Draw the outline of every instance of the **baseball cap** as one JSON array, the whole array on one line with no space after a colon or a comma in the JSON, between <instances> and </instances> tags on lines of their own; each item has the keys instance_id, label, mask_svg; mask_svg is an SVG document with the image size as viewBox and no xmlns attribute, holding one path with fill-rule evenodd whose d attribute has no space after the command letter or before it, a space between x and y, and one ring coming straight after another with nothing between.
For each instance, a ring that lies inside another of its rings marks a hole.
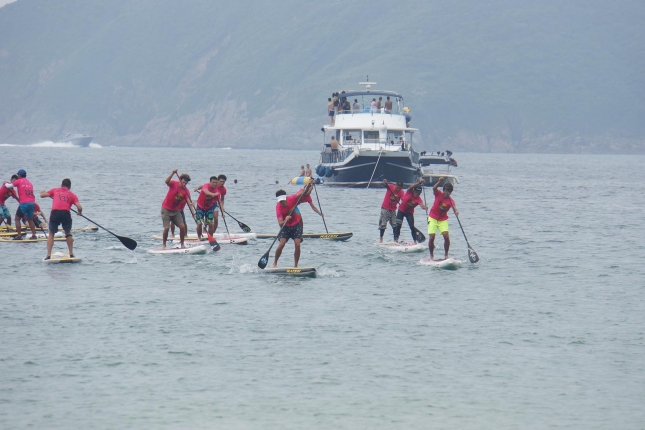
<instances>
[{"instance_id":1,"label":"baseball cap","mask_svg":"<svg viewBox=\"0 0 645 430\"><path fill-rule=\"evenodd\" d=\"M24 169L20 169L19 171L18 169L17 175L22 176L26 176L27 174L25 170Z\"/></svg>"}]
</instances>

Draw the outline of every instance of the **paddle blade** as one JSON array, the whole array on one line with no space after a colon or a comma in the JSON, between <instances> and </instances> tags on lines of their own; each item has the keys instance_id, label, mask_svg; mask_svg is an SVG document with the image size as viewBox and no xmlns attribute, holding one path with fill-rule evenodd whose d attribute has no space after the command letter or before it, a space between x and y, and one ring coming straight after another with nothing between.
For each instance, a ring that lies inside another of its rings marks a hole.
<instances>
[{"instance_id":1,"label":"paddle blade","mask_svg":"<svg viewBox=\"0 0 645 430\"><path fill-rule=\"evenodd\" d=\"M245 232L247 233L251 232L251 228L247 225L238 221L238 224L241 229Z\"/></svg>"},{"instance_id":2,"label":"paddle blade","mask_svg":"<svg viewBox=\"0 0 645 430\"><path fill-rule=\"evenodd\" d=\"M417 241L418 243L422 243L426 241L426 238L421 231L417 230L416 231L416 235Z\"/></svg>"},{"instance_id":3,"label":"paddle blade","mask_svg":"<svg viewBox=\"0 0 645 430\"><path fill-rule=\"evenodd\" d=\"M269 255L270 250L268 250L261 258L258 262L258 267L261 269L265 269L268 263Z\"/></svg>"},{"instance_id":4,"label":"paddle blade","mask_svg":"<svg viewBox=\"0 0 645 430\"><path fill-rule=\"evenodd\" d=\"M217 252L222 248L212 235L208 234L208 240L209 244L214 252Z\"/></svg>"},{"instance_id":5,"label":"paddle blade","mask_svg":"<svg viewBox=\"0 0 645 430\"><path fill-rule=\"evenodd\" d=\"M137 242L134 240L130 238L120 236L116 236L124 246L130 250L135 250L137 246Z\"/></svg>"},{"instance_id":6,"label":"paddle blade","mask_svg":"<svg viewBox=\"0 0 645 430\"><path fill-rule=\"evenodd\" d=\"M475 263L479 262L479 258L475 250L470 247L468 249L468 256L471 263L475 264Z\"/></svg>"}]
</instances>

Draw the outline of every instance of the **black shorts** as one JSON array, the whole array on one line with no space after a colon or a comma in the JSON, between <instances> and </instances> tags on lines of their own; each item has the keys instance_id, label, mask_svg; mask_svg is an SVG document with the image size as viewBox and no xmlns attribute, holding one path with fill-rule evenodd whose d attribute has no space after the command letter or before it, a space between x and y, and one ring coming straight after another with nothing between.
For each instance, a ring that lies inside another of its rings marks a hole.
<instances>
[{"instance_id":1,"label":"black shorts","mask_svg":"<svg viewBox=\"0 0 645 430\"><path fill-rule=\"evenodd\" d=\"M289 239L294 239L292 240L298 239L303 240L302 235L303 230L300 223L290 227L286 226L283 228L278 236L278 239L284 238Z\"/></svg>"},{"instance_id":2,"label":"black shorts","mask_svg":"<svg viewBox=\"0 0 645 430\"><path fill-rule=\"evenodd\" d=\"M49 232L56 234L58 231L58 226L62 225L63 230L70 233L72 226L72 220L70 211L60 210L53 210L50 215L49 226Z\"/></svg>"}]
</instances>

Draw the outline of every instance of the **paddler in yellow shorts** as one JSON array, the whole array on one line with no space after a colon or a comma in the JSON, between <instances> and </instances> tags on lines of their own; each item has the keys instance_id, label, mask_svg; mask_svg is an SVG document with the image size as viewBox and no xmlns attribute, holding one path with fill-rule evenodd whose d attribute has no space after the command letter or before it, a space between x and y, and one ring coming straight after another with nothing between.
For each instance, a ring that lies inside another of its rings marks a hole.
<instances>
[{"instance_id":1,"label":"paddler in yellow shorts","mask_svg":"<svg viewBox=\"0 0 645 430\"><path fill-rule=\"evenodd\" d=\"M439 186L444 182L444 178L440 177L436 184L433 186L434 202L431 208L428 219L429 249L431 261L434 259L434 244L435 236L437 229L443 235L444 241L445 259L449 258L449 251L450 243L448 221L448 210L452 207L456 215L460 215L451 196L453 189L452 183L446 183L443 187L443 192L438 190Z\"/></svg>"}]
</instances>

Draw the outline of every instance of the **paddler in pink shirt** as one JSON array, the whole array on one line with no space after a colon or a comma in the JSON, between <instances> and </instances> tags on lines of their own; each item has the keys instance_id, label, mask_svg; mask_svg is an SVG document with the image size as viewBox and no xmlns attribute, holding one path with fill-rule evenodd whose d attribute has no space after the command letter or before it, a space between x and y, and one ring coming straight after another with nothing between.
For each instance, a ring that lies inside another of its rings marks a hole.
<instances>
[{"instance_id":1,"label":"paddler in pink shirt","mask_svg":"<svg viewBox=\"0 0 645 430\"><path fill-rule=\"evenodd\" d=\"M58 231L60 225L64 230L70 258L74 258L73 249L73 238L71 232L72 227L71 206L75 204L79 217L82 213L82 207L76 195L70 191L71 185L71 180L67 178L63 180L60 188L53 188L48 191L41 190L40 195L41 198L52 197L52 209L49 221L49 233L47 243L47 255L45 260L50 260L54 242L54 236Z\"/></svg>"}]
</instances>

